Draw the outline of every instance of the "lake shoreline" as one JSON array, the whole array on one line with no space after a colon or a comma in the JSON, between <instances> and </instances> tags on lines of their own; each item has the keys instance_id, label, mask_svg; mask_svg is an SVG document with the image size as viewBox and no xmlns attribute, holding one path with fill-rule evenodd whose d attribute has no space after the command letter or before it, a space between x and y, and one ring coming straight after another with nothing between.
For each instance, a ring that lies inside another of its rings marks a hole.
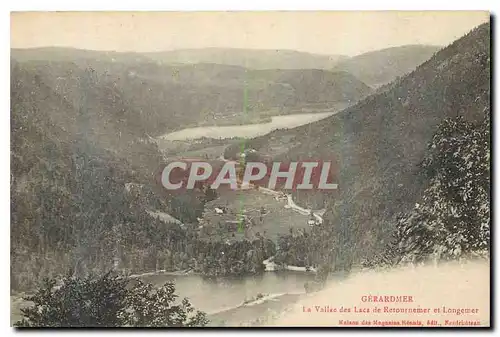
<instances>
[{"instance_id":1,"label":"lake shoreline","mask_svg":"<svg viewBox=\"0 0 500 337\"><path fill-rule=\"evenodd\" d=\"M302 108L299 110L292 110L282 113L258 115L253 116L250 120L242 120L241 117L235 118L237 116L241 116L245 113L243 112L236 113L236 116L232 116L227 118L221 118L216 120L206 121L202 121L195 123L190 123L179 127L169 131L167 134L178 132L182 130L200 127L223 127L266 124L271 122L274 117L313 114L334 113L341 111L349 107L352 103L346 103L339 106L334 106L319 108ZM159 136L159 138L163 137L164 136Z\"/></svg>"},{"instance_id":2,"label":"lake shoreline","mask_svg":"<svg viewBox=\"0 0 500 337\"><path fill-rule=\"evenodd\" d=\"M157 140L162 141L182 141L193 140L202 138L223 139L227 139L236 137L243 138L253 138L264 135L278 129L290 129L318 121L338 113L340 111L329 111L327 112L321 112L301 113L289 115L280 115L271 117L271 122L265 123L224 126L205 126L188 128L184 128L180 130L167 133L158 137Z\"/></svg>"},{"instance_id":3,"label":"lake shoreline","mask_svg":"<svg viewBox=\"0 0 500 337\"><path fill-rule=\"evenodd\" d=\"M133 278L139 278L151 276L190 276L195 275L208 278L220 278L243 277L247 275L228 275L212 276L208 275L198 272L196 272L191 269L187 269L185 270L175 271L171 271L161 270L129 275L126 277ZM316 274L316 269L313 267L306 269L306 267L294 266L291 265L279 266L272 261L273 257L263 261L263 264L267 267L262 273L273 272L295 272L312 274ZM260 273L250 273L249 275L255 275Z\"/></svg>"}]
</instances>

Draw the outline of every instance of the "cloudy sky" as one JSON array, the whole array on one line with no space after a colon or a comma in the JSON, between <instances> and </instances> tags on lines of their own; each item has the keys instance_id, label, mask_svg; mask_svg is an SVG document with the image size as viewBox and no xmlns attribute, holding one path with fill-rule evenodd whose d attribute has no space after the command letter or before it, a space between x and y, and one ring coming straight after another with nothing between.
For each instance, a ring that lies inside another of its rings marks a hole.
<instances>
[{"instance_id":1,"label":"cloudy sky","mask_svg":"<svg viewBox=\"0 0 500 337\"><path fill-rule=\"evenodd\" d=\"M106 12L57 12L20 12L11 14L11 47L22 48L49 46L67 46L85 49L127 51L155 51L190 48L221 47L265 49L289 49L324 54L354 55L383 48L408 44L422 44L445 45L458 38L474 27L489 20L488 12L455 11L431 12L407 12L388 11L384 12Z\"/></svg>"}]
</instances>

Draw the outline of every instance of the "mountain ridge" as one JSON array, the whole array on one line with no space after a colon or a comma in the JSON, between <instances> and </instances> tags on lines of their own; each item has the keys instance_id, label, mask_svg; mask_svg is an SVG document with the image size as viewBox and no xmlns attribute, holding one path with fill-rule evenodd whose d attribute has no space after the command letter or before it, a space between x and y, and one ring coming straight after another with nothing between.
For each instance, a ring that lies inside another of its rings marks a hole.
<instances>
[{"instance_id":1,"label":"mountain ridge","mask_svg":"<svg viewBox=\"0 0 500 337\"><path fill-rule=\"evenodd\" d=\"M99 59L89 58L77 58L73 55L63 55L54 61L36 60L36 56L30 57L27 50L21 57L14 55L11 60L13 72L21 70L39 78L39 82L50 86L55 93L74 99L74 104L79 105L84 100L89 102L89 107L94 110L97 106L120 119L127 115L126 120L150 135L156 136L181 128L203 123L215 124L220 123L247 123L275 115L300 112L307 107L322 109L335 108L339 105L351 104L372 92L372 89L349 73L310 69L296 70L251 70L237 66L205 64L160 65L151 61L137 60L127 57L125 61L111 61L106 53ZM245 103L248 116L241 116ZM87 91L90 95L82 95ZM244 103L245 91L247 99Z\"/></svg>"},{"instance_id":2,"label":"mountain ridge","mask_svg":"<svg viewBox=\"0 0 500 337\"><path fill-rule=\"evenodd\" d=\"M335 65L334 70L343 70L351 73L373 87L377 87L386 84L403 75L413 70L420 64L428 59L443 47L437 46L413 44L393 47L376 50L357 55L341 61Z\"/></svg>"},{"instance_id":3,"label":"mountain ridge","mask_svg":"<svg viewBox=\"0 0 500 337\"><path fill-rule=\"evenodd\" d=\"M337 268L349 268L354 263L384 249L397 222L395 218L398 214L410 211L429 183L428 178L419 174L426 149L440 123L445 119L460 116L472 123L481 123L485 114L489 114L490 97L490 26L487 22L441 50L410 73L391 84L387 90L370 96L332 116L311 124L288 130L277 130L265 136L248 141L247 146L263 153L272 148L271 143L280 143L279 139L286 139L291 147L287 152L275 155L274 160L299 160L303 158L329 158L335 155L337 163L338 194L332 197L323 197L322 201L327 203L327 211L324 215L325 225L319 229L317 240L321 242L325 237L332 241L324 246L326 250L335 247ZM300 202L309 202L316 197L302 193L296 196Z\"/></svg>"}]
</instances>

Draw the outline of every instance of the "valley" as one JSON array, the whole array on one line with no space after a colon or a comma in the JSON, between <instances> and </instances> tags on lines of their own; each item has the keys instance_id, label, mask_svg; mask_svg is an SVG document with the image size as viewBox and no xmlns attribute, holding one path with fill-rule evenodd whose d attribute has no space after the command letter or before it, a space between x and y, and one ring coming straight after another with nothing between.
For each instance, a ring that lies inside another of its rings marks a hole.
<instances>
[{"instance_id":1,"label":"valley","mask_svg":"<svg viewBox=\"0 0 500 337\"><path fill-rule=\"evenodd\" d=\"M427 264L439 261L475 259L490 262L490 23L484 23L445 47L426 45L404 45L351 56L313 54L287 50L253 50L224 48L190 49L160 52L116 52L54 47L11 50L11 290L12 321L20 318L21 294L31 293L45 277L102 275L108 272L148 282L157 287L167 281L175 281L178 294L189 297L195 307L207 313L212 326L288 324L306 304L315 309L312 299L330 291L344 299L351 282L384 282L369 273L389 268L395 281L408 278L397 269L410 264ZM202 187L178 193L167 191L158 181L158 173L168 161L187 159L220 163L236 161L299 161L309 159L334 161L337 190L330 192L311 190L272 190L252 185L237 191L212 190ZM373 313L371 306L354 305L353 314ZM332 312L320 304L325 316Z\"/></svg>"}]
</instances>

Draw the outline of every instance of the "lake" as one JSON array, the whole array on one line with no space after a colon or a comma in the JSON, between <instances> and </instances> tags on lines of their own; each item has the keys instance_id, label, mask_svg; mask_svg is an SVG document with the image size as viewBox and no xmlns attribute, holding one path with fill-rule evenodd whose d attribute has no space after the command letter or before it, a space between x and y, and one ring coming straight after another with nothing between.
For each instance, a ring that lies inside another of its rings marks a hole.
<instances>
[{"instance_id":1,"label":"lake","mask_svg":"<svg viewBox=\"0 0 500 337\"><path fill-rule=\"evenodd\" d=\"M216 279L206 278L198 274L186 274L176 275L148 273L138 277L144 281L159 286L170 280L175 283L176 293L181 298L187 297L196 309L206 313L210 321L209 326L237 326L253 324L258 320L263 323L281 313L302 298L312 295L305 293L304 284L315 279L315 273L291 271L273 271L255 275L249 275L238 277L223 277ZM11 324L22 318L20 308L31 305L21 299L21 295L11 295ZM334 276L330 275L330 279L339 280L345 277L338 275ZM258 294L264 295L261 299L255 300Z\"/></svg>"},{"instance_id":2,"label":"lake","mask_svg":"<svg viewBox=\"0 0 500 337\"><path fill-rule=\"evenodd\" d=\"M309 113L288 115L276 116L272 117L272 121L267 123L226 126L208 126L188 128L177 131L161 136L160 139L173 141L174 140L183 140L196 139L204 137L211 138L221 138L219 139L236 137L245 138L252 138L264 135L276 129L289 128L293 128L323 119L334 114L339 111L331 111L333 112Z\"/></svg>"},{"instance_id":3,"label":"lake","mask_svg":"<svg viewBox=\"0 0 500 337\"><path fill-rule=\"evenodd\" d=\"M279 272L267 272L257 275L250 275L242 277L227 277L214 280L194 274L184 275L149 275L140 278L145 281L159 286L167 281L174 281L176 285L176 293L181 297L188 297L195 308L207 313L212 325L220 325L222 321L226 325L237 325L252 321L259 318L268 316L270 311L279 312L305 294L304 285L307 281L313 281L314 273L283 271ZM262 294L266 296L259 301L255 301L242 305L245 300L255 299L258 294Z\"/></svg>"}]
</instances>

